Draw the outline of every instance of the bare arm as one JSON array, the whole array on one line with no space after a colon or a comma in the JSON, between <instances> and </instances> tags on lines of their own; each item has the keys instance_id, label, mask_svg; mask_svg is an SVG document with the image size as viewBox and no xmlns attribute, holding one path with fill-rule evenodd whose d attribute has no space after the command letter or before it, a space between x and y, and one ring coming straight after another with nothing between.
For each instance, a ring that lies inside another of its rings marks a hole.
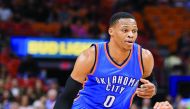
<instances>
[{"instance_id":1,"label":"bare arm","mask_svg":"<svg viewBox=\"0 0 190 109\"><path fill-rule=\"evenodd\" d=\"M95 47L90 47L90 48L86 50L82 53L81 54L77 59L75 64L74 67L74 68L71 74L71 77L75 80L83 84L83 81L84 83L86 77L90 72L90 71L93 66L95 59Z\"/></svg>"},{"instance_id":2,"label":"bare arm","mask_svg":"<svg viewBox=\"0 0 190 109\"><path fill-rule=\"evenodd\" d=\"M152 53L148 50L144 49L142 49L142 57L144 68L143 78L145 78L151 75L154 65L154 61Z\"/></svg>"},{"instance_id":3,"label":"bare arm","mask_svg":"<svg viewBox=\"0 0 190 109\"><path fill-rule=\"evenodd\" d=\"M76 97L78 92L82 87L83 82L84 82L86 77L90 72L90 71L93 66L95 59L95 47L90 47L90 48L81 53L81 54L77 59L75 63L74 68L72 72L70 77L67 80L64 90L59 96L56 101L54 108L55 109L71 109L73 102L74 98Z\"/></svg>"},{"instance_id":4,"label":"bare arm","mask_svg":"<svg viewBox=\"0 0 190 109\"><path fill-rule=\"evenodd\" d=\"M144 79L139 80L143 83L140 88L137 88L136 92L137 96L141 97L142 98L152 98L156 93L156 89L155 85L148 80ZM152 72L154 64L154 61L152 53L148 50L144 49L142 49L142 58L144 67L143 78L146 78L150 76Z\"/></svg>"}]
</instances>

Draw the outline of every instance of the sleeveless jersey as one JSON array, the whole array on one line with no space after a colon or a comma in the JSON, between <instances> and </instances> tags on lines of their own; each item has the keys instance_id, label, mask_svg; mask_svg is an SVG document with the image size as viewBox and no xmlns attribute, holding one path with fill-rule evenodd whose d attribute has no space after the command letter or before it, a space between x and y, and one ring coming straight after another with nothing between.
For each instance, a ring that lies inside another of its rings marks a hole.
<instances>
[{"instance_id":1,"label":"sleeveless jersey","mask_svg":"<svg viewBox=\"0 0 190 109\"><path fill-rule=\"evenodd\" d=\"M142 76L141 56L140 51L141 53L141 48L138 44L134 43L129 55L125 61L120 65L117 64L111 57L109 53L108 47L108 43L98 43L100 44L96 44L96 62L93 70L92 73L87 76L87 80L84 84L83 89L79 91L79 96L75 99L73 104L72 109L129 109L135 94L136 89L138 86L139 81Z\"/></svg>"}]
</instances>

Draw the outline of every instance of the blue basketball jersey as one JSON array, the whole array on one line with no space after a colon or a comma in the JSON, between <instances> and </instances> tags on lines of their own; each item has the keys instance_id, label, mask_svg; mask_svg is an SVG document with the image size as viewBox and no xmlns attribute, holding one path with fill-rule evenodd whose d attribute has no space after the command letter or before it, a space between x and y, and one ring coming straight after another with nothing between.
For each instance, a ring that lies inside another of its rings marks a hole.
<instances>
[{"instance_id":1,"label":"blue basketball jersey","mask_svg":"<svg viewBox=\"0 0 190 109\"><path fill-rule=\"evenodd\" d=\"M140 51L141 53L141 48L138 44L134 43L129 55L125 61L120 65L117 64L111 57L109 53L108 47L108 43L99 43L97 44L96 45L96 62L93 70L92 73L87 76L87 79L82 90L79 91L79 95L75 100L73 104L72 109L129 109L135 94L136 89L138 86L139 81L142 76L141 56Z\"/></svg>"}]
</instances>

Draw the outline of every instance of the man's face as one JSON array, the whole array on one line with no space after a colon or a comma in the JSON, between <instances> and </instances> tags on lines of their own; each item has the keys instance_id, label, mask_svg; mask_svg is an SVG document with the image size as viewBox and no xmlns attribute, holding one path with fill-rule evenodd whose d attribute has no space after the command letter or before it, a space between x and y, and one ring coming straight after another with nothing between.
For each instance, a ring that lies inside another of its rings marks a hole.
<instances>
[{"instance_id":1,"label":"man's face","mask_svg":"<svg viewBox=\"0 0 190 109\"><path fill-rule=\"evenodd\" d=\"M111 42L112 40L120 47L128 50L132 48L133 44L135 41L137 37L137 32L138 30L137 25L135 20L131 18L124 18L120 19L114 24L109 28L109 33L111 37Z\"/></svg>"}]
</instances>

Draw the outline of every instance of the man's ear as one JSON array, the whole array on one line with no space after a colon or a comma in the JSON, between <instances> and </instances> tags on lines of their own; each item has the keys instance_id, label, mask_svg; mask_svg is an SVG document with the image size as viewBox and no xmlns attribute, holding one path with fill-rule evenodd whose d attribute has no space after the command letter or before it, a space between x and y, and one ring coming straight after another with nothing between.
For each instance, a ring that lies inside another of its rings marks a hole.
<instances>
[{"instance_id":1,"label":"man's ear","mask_svg":"<svg viewBox=\"0 0 190 109\"><path fill-rule=\"evenodd\" d=\"M112 36L113 34L113 28L111 26L108 30L109 35Z\"/></svg>"}]
</instances>

